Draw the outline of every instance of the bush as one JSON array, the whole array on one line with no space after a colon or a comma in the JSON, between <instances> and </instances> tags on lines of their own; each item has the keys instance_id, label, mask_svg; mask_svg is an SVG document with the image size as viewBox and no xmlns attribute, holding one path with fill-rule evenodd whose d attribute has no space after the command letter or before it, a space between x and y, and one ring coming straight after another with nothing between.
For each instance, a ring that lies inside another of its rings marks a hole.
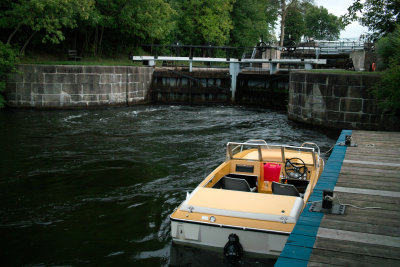
<instances>
[{"instance_id":1,"label":"bush","mask_svg":"<svg viewBox=\"0 0 400 267\"><path fill-rule=\"evenodd\" d=\"M383 37L377 42L376 47L376 52L378 57L377 62L377 66L378 70L384 70L388 68L390 64L390 59L392 55L396 52L389 37Z\"/></svg>"},{"instance_id":2,"label":"bush","mask_svg":"<svg viewBox=\"0 0 400 267\"><path fill-rule=\"evenodd\" d=\"M396 26L396 30L385 37L383 37L377 42L376 46L376 50L378 57L378 67L380 70L384 70L392 66L392 64L400 64L400 26L398 23Z\"/></svg>"},{"instance_id":3,"label":"bush","mask_svg":"<svg viewBox=\"0 0 400 267\"><path fill-rule=\"evenodd\" d=\"M2 94L5 89L6 85L6 79L8 74L16 71L16 69L15 65L18 61L18 51L7 44L5 44L0 41L0 108L4 107L5 103L5 100L3 94Z\"/></svg>"},{"instance_id":4,"label":"bush","mask_svg":"<svg viewBox=\"0 0 400 267\"><path fill-rule=\"evenodd\" d=\"M384 112L388 112L396 115L400 115L400 91L399 87L400 81L400 64L392 63L386 71L382 74L380 83L374 87L374 92L376 96L378 101L378 108Z\"/></svg>"},{"instance_id":5,"label":"bush","mask_svg":"<svg viewBox=\"0 0 400 267\"><path fill-rule=\"evenodd\" d=\"M387 36L380 39L377 44L377 52L379 59L377 68L385 70L382 75L379 83L373 87L373 92L376 96L378 101L378 106L381 111L398 115L400 115L400 44L400 25L397 25L396 30Z\"/></svg>"}]
</instances>

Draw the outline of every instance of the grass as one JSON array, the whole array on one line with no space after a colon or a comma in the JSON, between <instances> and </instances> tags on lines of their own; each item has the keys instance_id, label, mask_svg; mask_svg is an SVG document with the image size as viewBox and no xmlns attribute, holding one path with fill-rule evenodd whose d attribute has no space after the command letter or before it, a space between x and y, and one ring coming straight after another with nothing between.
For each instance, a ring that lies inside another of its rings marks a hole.
<instances>
[{"instance_id":1,"label":"grass","mask_svg":"<svg viewBox=\"0 0 400 267\"><path fill-rule=\"evenodd\" d=\"M46 56L37 55L33 56L26 56L20 59L20 64L32 64L55 65L88 65L111 66L142 66L142 62L134 62L129 59L128 56L124 57L109 58L101 57L87 57L81 58L83 59L79 61L75 61L69 60L56 58L51 56Z\"/></svg>"},{"instance_id":2,"label":"grass","mask_svg":"<svg viewBox=\"0 0 400 267\"><path fill-rule=\"evenodd\" d=\"M47 56L43 57L44 56L29 56L21 59L20 62L22 64L29 64L52 65L85 65L108 66L145 66L140 62L130 60L126 55L126 57L113 58L95 57L86 57L79 61L74 61L55 58ZM180 62L175 65L182 66L189 66L189 62ZM192 67L206 66L205 64L194 62ZM156 66L161 67L163 63L160 61L156 61ZM219 64L213 63L213 66L228 66L225 64Z\"/></svg>"},{"instance_id":3,"label":"grass","mask_svg":"<svg viewBox=\"0 0 400 267\"><path fill-rule=\"evenodd\" d=\"M382 73L383 72L376 72L378 71L373 72L367 71L354 71L339 69L312 69L314 70L309 70L309 72L319 73L323 73L340 74L359 74L368 75L373 74L378 75Z\"/></svg>"}]
</instances>

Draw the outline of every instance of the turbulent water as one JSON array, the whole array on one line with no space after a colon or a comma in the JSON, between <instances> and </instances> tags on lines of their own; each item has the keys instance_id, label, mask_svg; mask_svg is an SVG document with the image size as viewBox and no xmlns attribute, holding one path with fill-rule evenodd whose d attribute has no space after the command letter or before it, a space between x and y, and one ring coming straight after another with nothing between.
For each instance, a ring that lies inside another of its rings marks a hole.
<instances>
[{"instance_id":1,"label":"turbulent water","mask_svg":"<svg viewBox=\"0 0 400 267\"><path fill-rule=\"evenodd\" d=\"M289 121L286 113L264 109L224 106L210 107L166 106L141 106L134 107L93 110L51 111L14 110L0 111L0 266L36 265L41 266L63 266L88 265L119 266L123 265L152 266L168 265L172 252L169 221L169 214L185 197L185 192L190 191L210 172L224 160L226 142L231 141L245 141L249 139L263 139L272 144L300 145L304 140L319 143L322 151L327 151L334 143L338 133L328 133ZM180 255L188 255L191 266L202 266L197 260L190 261L190 255L208 252L194 251L184 248ZM217 265L226 264L220 255L213 263Z\"/></svg>"}]
</instances>

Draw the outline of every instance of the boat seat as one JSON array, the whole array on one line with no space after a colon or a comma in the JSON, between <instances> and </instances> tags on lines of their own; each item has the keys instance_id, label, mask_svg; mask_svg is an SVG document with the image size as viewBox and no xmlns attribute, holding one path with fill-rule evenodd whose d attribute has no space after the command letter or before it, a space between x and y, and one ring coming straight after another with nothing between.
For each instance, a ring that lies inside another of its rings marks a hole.
<instances>
[{"instance_id":1,"label":"boat seat","mask_svg":"<svg viewBox=\"0 0 400 267\"><path fill-rule=\"evenodd\" d=\"M273 194L281 195L294 196L299 197L301 196L300 194L294 185L290 184L283 184L275 182L272 182L272 190Z\"/></svg>"},{"instance_id":2,"label":"boat seat","mask_svg":"<svg viewBox=\"0 0 400 267\"><path fill-rule=\"evenodd\" d=\"M236 178L228 177L225 176L224 179L224 189L231 190L241 191L248 192L254 192L256 189L256 187L252 188L251 189L248 183L245 179Z\"/></svg>"}]
</instances>

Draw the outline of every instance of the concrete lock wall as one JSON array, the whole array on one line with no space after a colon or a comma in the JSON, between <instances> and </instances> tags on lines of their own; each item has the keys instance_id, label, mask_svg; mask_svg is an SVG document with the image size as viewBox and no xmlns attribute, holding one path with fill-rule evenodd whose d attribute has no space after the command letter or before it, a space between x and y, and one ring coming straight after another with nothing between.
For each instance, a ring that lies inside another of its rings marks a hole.
<instances>
[{"instance_id":1,"label":"concrete lock wall","mask_svg":"<svg viewBox=\"0 0 400 267\"><path fill-rule=\"evenodd\" d=\"M309 124L329 127L350 129L385 130L394 130L397 126L396 118L380 114L377 108L377 102L374 96L370 92L370 88L380 80L380 76L375 74L342 74L314 73L298 71L290 74L289 90L288 113L289 118L293 120Z\"/></svg>"},{"instance_id":2,"label":"concrete lock wall","mask_svg":"<svg viewBox=\"0 0 400 267\"><path fill-rule=\"evenodd\" d=\"M149 96L151 102L164 104L168 103L179 104L218 104L229 103L231 97L230 86L230 80L229 73L223 69L196 69L191 72L182 69L178 70L166 69L167 68L154 71L152 84Z\"/></svg>"},{"instance_id":3,"label":"concrete lock wall","mask_svg":"<svg viewBox=\"0 0 400 267\"><path fill-rule=\"evenodd\" d=\"M147 101L147 96L151 83L153 72L153 68L128 66L76 66L54 65L17 65L18 73L13 75L8 81L5 93L9 106L14 107L57 108L64 108L96 106L117 105L127 105L141 103Z\"/></svg>"}]
</instances>

